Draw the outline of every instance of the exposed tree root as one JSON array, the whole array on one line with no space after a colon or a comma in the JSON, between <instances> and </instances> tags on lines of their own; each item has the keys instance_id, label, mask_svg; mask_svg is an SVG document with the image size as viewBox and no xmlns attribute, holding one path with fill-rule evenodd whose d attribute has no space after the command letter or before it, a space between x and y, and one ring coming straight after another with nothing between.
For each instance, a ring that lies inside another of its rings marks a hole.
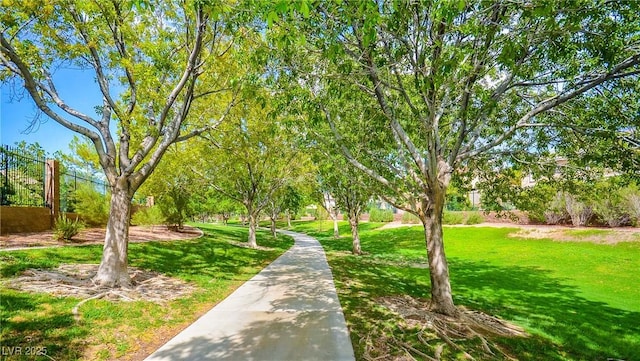
<instances>
[{"instance_id":1,"label":"exposed tree root","mask_svg":"<svg viewBox=\"0 0 640 361\"><path fill-rule=\"evenodd\" d=\"M131 278L131 288L109 288L96 285L92 280L99 266L95 264L69 264L62 265L55 269L46 270L38 269L30 269L23 272L20 276L9 281L7 287L29 292L47 293L58 296L82 298L80 302L73 307L72 313L77 322L80 318L79 308L87 302L96 299L104 298L114 301L146 301L160 303L187 296L195 291L196 287L184 281L166 276L157 272L143 270L129 267L129 274Z\"/></svg>"},{"instance_id":2,"label":"exposed tree root","mask_svg":"<svg viewBox=\"0 0 640 361\"><path fill-rule=\"evenodd\" d=\"M495 337L527 337L526 332L519 327L497 318L480 312L460 308L459 316L453 317L444 315L430 311L428 300L418 300L407 296L381 297L377 302L399 315L403 321L394 329L386 327L371 330L361 341L365 346L364 359L372 361L390 360L397 361L403 361L416 359L434 361L446 360L452 353L469 360L490 358L507 359L514 359L491 340ZM413 339L412 343L406 340Z\"/></svg>"},{"instance_id":3,"label":"exposed tree root","mask_svg":"<svg viewBox=\"0 0 640 361\"><path fill-rule=\"evenodd\" d=\"M101 298L105 296L110 292L108 290L107 292L103 292L88 298L86 298L81 301L73 307L72 312L74 319L76 322L80 321L79 308L81 306L85 303L89 301Z\"/></svg>"}]
</instances>

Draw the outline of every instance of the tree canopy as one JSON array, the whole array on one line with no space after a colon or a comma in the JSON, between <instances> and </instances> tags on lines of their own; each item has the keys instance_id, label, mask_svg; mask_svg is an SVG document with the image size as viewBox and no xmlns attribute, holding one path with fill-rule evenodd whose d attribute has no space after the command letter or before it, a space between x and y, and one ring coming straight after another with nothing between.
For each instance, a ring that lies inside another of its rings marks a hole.
<instances>
[{"instance_id":1,"label":"tree canopy","mask_svg":"<svg viewBox=\"0 0 640 361\"><path fill-rule=\"evenodd\" d=\"M234 70L229 65L238 66L241 62L234 50L234 34L242 34L242 29L234 28L228 7L199 1L146 3L129 1L88 2L71 0L50 2L25 1L5 2L2 8L0 42L0 78L4 81L15 81L23 86L42 112L63 126L90 139L96 151L100 165L111 188L110 218L107 228L103 258L95 281L104 285L130 284L127 272L127 250L131 197L157 166L170 144L188 139L218 125L231 108L237 82ZM76 68L93 75L102 98L101 104L95 104L95 114L84 113L57 91L57 85L62 80L55 74L60 68ZM188 114L192 108L205 107L198 104L205 101L208 113L206 120Z\"/></svg>"},{"instance_id":2,"label":"tree canopy","mask_svg":"<svg viewBox=\"0 0 640 361\"><path fill-rule=\"evenodd\" d=\"M584 101L597 108L597 102L611 101L601 93L614 89L621 95L638 83L640 56L640 5L636 2L549 1L536 3L506 2L427 1L383 1L314 3L313 11L305 11L302 5L292 5L276 19L271 18L273 42L287 54L283 73L297 79L298 93L315 100L331 127L344 155L352 165L380 184L387 199L396 206L417 215L424 224L430 268L434 310L455 315L442 237L441 220L445 194L454 170L468 168L482 161L511 158L554 151L557 144L568 139L569 129L591 135L599 130L571 107ZM608 140L634 146L638 123L631 115L613 120L606 118ZM359 141L346 135L355 127L368 127L370 136ZM373 106L361 106L364 95ZM324 107L327 101L341 103L334 107ZM361 95L352 96L356 88Z\"/></svg>"}]
</instances>

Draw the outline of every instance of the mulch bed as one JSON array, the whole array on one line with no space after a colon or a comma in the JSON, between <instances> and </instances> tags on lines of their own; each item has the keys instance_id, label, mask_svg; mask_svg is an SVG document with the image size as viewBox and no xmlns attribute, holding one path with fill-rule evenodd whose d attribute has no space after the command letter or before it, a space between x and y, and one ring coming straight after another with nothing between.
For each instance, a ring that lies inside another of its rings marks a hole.
<instances>
[{"instance_id":1,"label":"mulch bed","mask_svg":"<svg viewBox=\"0 0 640 361\"><path fill-rule=\"evenodd\" d=\"M105 236L105 228L87 228L67 242L62 241L58 241L53 238L53 231L32 233L8 234L0 236L0 249L33 247L82 245L103 244ZM139 226L131 226L129 230L129 240L134 243L164 240L176 240L197 238L202 236L202 232L195 227L185 226L183 230L178 231L174 231L164 226L145 227Z\"/></svg>"}]
</instances>

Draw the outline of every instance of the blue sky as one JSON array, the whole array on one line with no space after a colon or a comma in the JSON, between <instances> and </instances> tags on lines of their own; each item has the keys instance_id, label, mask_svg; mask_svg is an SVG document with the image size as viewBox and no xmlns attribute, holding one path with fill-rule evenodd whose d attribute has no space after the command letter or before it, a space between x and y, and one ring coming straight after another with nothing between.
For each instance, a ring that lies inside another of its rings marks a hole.
<instances>
[{"instance_id":1,"label":"blue sky","mask_svg":"<svg viewBox=\"0 0 640 361\"><path fill-rule=\"evenodd\" d=\"M68 145L76 133L64 127L42 113L38 122L30 131L30 126L37 112L35 104L23 87L23 83L16 80L15 84L1 83L0 122L0 143L10 145L24 140L28 143L39 143L48 153L52 154L56 151L60 150L66 153L70 152ZM92 73L87 71L66 68L60 69L54 76L58 92L65 101L72 107L92 116L96 116L94 107L102 103L100 93ZM71 116L66 115L65 119L72 120Z\"/></svg>"}]
</instances>

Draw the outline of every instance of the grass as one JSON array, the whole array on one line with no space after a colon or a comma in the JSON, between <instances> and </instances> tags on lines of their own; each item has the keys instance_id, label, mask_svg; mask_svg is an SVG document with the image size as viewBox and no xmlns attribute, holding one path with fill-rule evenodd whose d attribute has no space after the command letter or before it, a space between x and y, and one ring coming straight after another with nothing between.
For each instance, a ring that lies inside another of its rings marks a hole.
<instances>
[{"instance_id":1,"label":"grass","mask_svg":"<svg viewBox=\"0 0 640 361\"><path fill-rule=\"evenodd\" d=\"M248 230L244 228L196 224L205 231L205 237L194 240L129 244L129 261L131 266L161 272L194 283L200 290L188 298L179 299L163 305L146 302L115 303L104 300L92 300L81 307L81 322L74 321L71 311L79 299L21 292L3 287L0 291L0 311L1 337L3 347L46 347L48 356L58 361L84 359L124 359L137 352L152 352L143 347L156 342L160 334L171 336L225 297L291 246L294 242L288 237L281 236L274 240L267 232L257 232L258 245L274 248L271 252L232 246L228 241L246 241ZM5 280L29 268L52 268L64 263L99 263L102 246L84 246L0 253L0 276ZM34 358L24 356L10 359L29 360Z\"/></svg>"},{"instance_id":2,"label":"grass","mask_svg":"<svg viewBox=\"0 0 640 361\"><path fill-rule=\"evenodd\" d=\"M570 236L580 239L590 238L594 236L605 236L613 234L614 232L609 230L595 229L581 229L577 230L566 230L565 233Z\"/></svg>"},{"instance_id":3,"label":"grass","mask_svg":"<svg viewBox=\"0 0 640 361\"><path fill-rule=\"evenodd\" d=\"M609 359L640 360L640 283L636 272L640 269L640 243L630 242L612 245L583 242L555 242L551 240L514 239L506 236L515 229L464 227L445 227L445 244L450 266L451 280L456 304L498 316L522 326L532 335L527 338L493 338L507 353L520 360L605 360ZM418 341L415 333L399 327L399 319L376 302L379 297L404 294L419 298L428 298L430 284L422 230L419 226L382 230L375 230L380 225L363 223L361 230L362 248L368 255L357 257L350 254L351 239L347 223L340 223L341 239L332 239L332 228L313 222L295 222L294 228L314 235L321 241L327 253L358 359L362 359L367 346L376 332L392 336L428 354L434 355L436 341L428 346ZM463 356L450 349L443 354L443 359L457 359ZM479 359L502 359L477 353L471 353ZM468 342L469 349L479 349L472 342ZM400 356L405 350L394 349Z\"/></svg>"}]
</instances>

